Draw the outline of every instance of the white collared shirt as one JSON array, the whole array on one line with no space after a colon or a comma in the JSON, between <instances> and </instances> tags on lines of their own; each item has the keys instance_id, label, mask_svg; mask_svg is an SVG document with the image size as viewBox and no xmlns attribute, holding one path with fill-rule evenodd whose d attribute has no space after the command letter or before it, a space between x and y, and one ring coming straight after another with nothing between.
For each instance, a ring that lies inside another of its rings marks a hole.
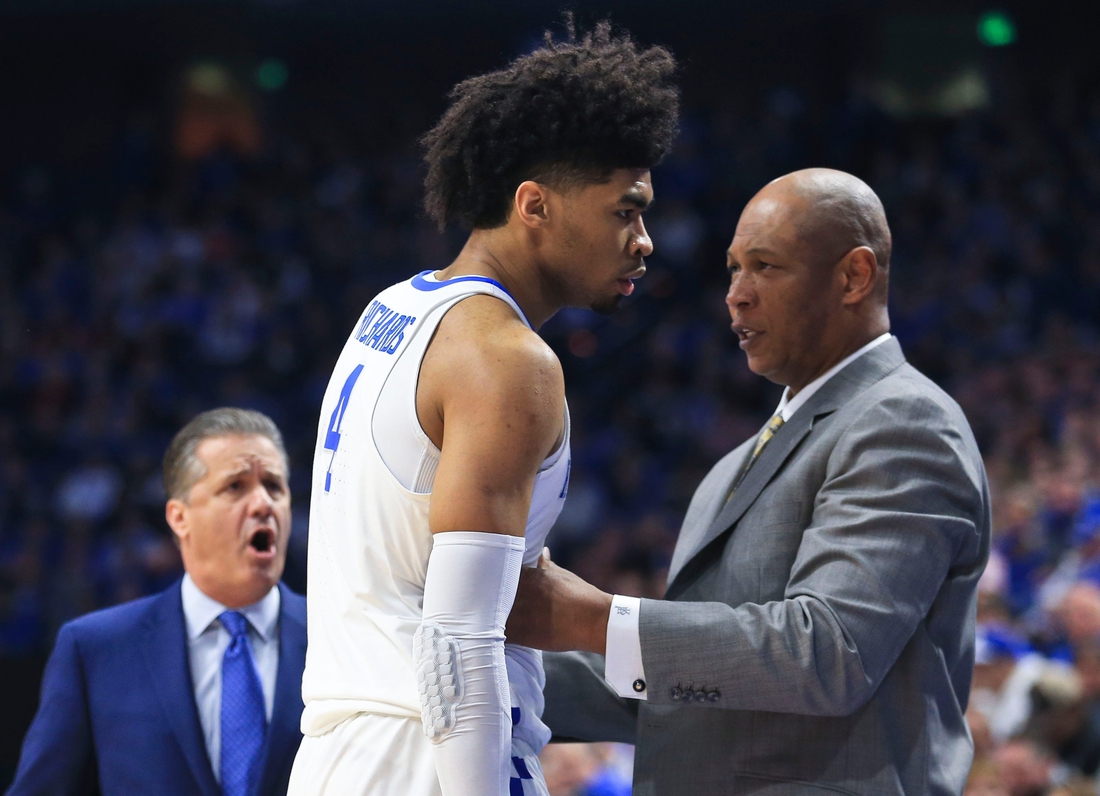
<instances>
[{"instance_id":1,"label":"white collared shirt","mask_svg":"<svg viewBox=\"0 0 1100 796\"><path fill-rule=\"evenodd\" d=\"M835 365L822 375L805 386L793 398L789 397L790 391L789 387L785 389L780 402L773 416L777 414L782 416L784 423L788 422L798 409L802 406L827 382L835 375L861 356L892 338L890 333L886 332L868 343Z\"/></svg>"},{"instance_id":2,"label":"white collared shirt","mask_svg":"<svg viewBox=\"0 0 1100 796\"><path fill-rule=\"evenodd\" d=\"M229 608L204 594L187 573L183 579L181 589L193 691L206 746L215 778L220 782L220 724L222 660L232 638L217 617ZM258 602L237 610L247 619L249 639L265 700L266 719L270 722L273 713L279 654L278 631L281 595L276 585Z\"/></svg>"},{"instance_id":3,"label":"white collared shirt","mask_svg":"<svg viewBox=\"0 0 1100 796\"><path fill-rule=\"evenodd\" d=\"M605 679L618 696L647 700L647 688L641 652L639 630L640 598L614 595L606 634ZM780 415L785 423L830 379L859 357L892 338L891 334L887 332L874 339L838 363L821 376L805 386L793 397L789 397L790 388L785 389L781 400L773 416Z\"/></svg>"}]
</instances>

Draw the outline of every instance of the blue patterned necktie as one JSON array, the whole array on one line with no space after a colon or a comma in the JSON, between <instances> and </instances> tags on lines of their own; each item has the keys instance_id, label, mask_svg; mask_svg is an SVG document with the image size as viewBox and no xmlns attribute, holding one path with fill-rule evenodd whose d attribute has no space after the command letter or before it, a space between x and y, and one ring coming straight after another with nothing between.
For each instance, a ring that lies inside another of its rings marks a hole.
<instances>
[{"instance_id":1,"label":"blue patterned necktie","mask_svg":"<svg viewBox=\"0 0 1100 796\"><path fill-rule=\"evenodd\" d=\"M220 762L221 784L224 796L246 796L253 790L266 731L265 700L253 657L247 631L248 621L237 611L225 611L218 618L231 636L231 641L223 657L220 721Z\"/></svg>"}]
</instances>

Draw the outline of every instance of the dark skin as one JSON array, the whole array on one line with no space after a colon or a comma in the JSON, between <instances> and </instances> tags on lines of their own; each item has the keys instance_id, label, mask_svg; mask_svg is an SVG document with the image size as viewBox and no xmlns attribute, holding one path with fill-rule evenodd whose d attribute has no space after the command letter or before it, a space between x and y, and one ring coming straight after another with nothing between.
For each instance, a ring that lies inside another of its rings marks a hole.
<instances>
[{"instance_id":1,"label":"dark skin","mask_svg":"<svg viewBox=\"0 0 1100 796\"><path fill-rule=\"evenodd\" d=\"M731 281L726 300L732 321L731 326L747 356L750 369L776 383L788 386L790 397L859 348L889 330L884 291L875 288L883 280L874 251L868 246L836 234L836 217L844 209L819 207L814 177L823 172L830 177L839 173L816 169L787 176L767 185L744 209L726 258Z\"/></svg>"},{"instance_id":2,"label":"dark skin","mask_svg":"<svg viewBox=\"0 0 1100 796\"><path fill-rule=\"evenodd\" d=\"M425 433L441 451L429 512L429 528L433 533L466 530L524 536L534 482L540 463L560 446L564 433L565 395L561 366L550 347L505 304L494 297L474 296L459 303L441 320L420 367L416 397L417 416ZM605 181L559 191L529 180L518 185L508 222L499 228L474 231L455 262L436 273L440 280L469 275L487 276L505 285L535 329L564 305L609 309L633 290L633 281L645 273L643 258L653 250L641 216L653 199L653 189L647 169L618 169Z\"/></svg>"},{"instance_id":3,"label":"dark skin","mask_svg":"<svg viewBox=\"0 0 1100 796\"><path fill-rule=\"evenodd\" d=\"M856 177L832 170L812 169L793 173L766 185L744 208L726 259L731 281L726 300L734 330L754 372L788 388L790 397L871 341L888 331L886 262L889 252L889 232L877 197ZM604 654L612 596L552 563L545 552L538 569L524 569L507 628L508 641L549 651L583 650Z\"/></svg>"}]
</instances>

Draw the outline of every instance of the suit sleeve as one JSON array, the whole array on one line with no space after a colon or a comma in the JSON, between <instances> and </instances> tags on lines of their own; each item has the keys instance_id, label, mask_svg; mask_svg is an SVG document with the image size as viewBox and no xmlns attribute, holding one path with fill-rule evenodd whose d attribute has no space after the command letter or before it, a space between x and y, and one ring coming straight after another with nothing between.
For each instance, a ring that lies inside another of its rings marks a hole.
<instances>
[{"instance_id":1,"label":"suit sleeve","mask_svg":"<svg viewBox=\"0 0 1100 796\"><path fill-rule=\"evenodd\" d=\"M571 652L567 653L544 653L543 661L546 675L544 721L552 732L554 741L578 741L635 743L638 708L638 700L620 698L604 679L604 657L591 653Z\"/></svg>"},{"instance_id":2,"label":"suit sleeve","mask_svg":"<svg viewBox=\"0 0 1100 796\"><path fill-rule=\"evenodd\" d=\"M75 636L70 624L61 629L45 670L39 708L25 738L17 772L7 796L71 796L97 793L90 721L83 669Z\"/></svg>"},{"instance_id":3,"label":"suit sleeve","mask_svg":"<svg viewBox=\"0 0 1100 796\"><path fill-rule=\"evenodd\" d=\"M781 601L732 607L724 603L642 601L640 624L643 664L649 677L649 704L674 704L669 692L679 683L720 689L721 699L693 704L719 709L756 710L826 716L850 715L872 696L928 612L953 563L962 556L977 558L985 506L984 473L964 417L930 398L909 395L872 403L841 437L830 455L809 528L805 530Z\"/></svg>"}]
</instances>

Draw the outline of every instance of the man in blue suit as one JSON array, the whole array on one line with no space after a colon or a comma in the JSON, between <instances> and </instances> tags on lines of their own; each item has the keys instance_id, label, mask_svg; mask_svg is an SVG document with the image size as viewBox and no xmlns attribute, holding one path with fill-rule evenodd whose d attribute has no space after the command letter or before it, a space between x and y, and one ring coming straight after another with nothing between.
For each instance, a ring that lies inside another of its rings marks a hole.
<instances>
[{"instance_id":1,"label":"man in blue suit","mask_svg":"<svg viewBox=\"0 0 1100 796\"><path fill-rule=\"evenodd\" d=\"M45 672L39 710L25 739L18 771L9 794L124 794L258 796L286 793L290 769L300 741L301 683L306 644L306 600L278 583L284 567L291 517L287 457L279 430L261 413L225 407L198 415L175 436L165 455L166 518L179 543L186 576L163 593L87 615L63 626Z\"/></svg>"}]
</instances>

